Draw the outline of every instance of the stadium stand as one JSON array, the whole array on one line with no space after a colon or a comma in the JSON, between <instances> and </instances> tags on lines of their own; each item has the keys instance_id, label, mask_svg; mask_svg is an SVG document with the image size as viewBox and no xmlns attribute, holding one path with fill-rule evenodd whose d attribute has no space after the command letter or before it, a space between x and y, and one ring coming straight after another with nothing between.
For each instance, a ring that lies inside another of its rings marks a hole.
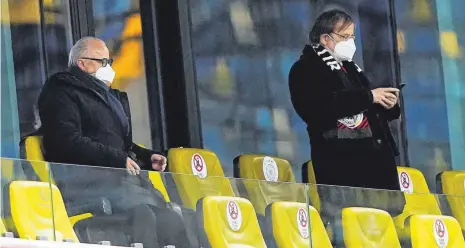
<instances>
[{"instance_id":1,"label":"stadium stand","mask_svg":"<svg viewBox=\"0 0 465 248\"><path fill-rule=\"evenodd\" d=\"M258 248L263 247L267 247L264 240L257 220L255 211L250 201L246 199L242 198L222 196L208 196L198 201L197 206L197 222L200 230L199 237L202 247L213 247L217 248L238 247L253 247Z\"/></svg>"},{"instance_id":2,"label":"stadium stand","mask_svg":"<svg viewBox=\"0 0 465 248\"><path fill-rule=\"evenodd\" d=\"M321 207L320 196L318 191L316 179L313 167L312 161L307 161L309 162L305 162L302 166L302 182L304 183L308 183L309 185L309 194L310 200L312 204L316 209L319 213L321 211Z\"/></svg>"},{"instance_id":3,"label":"stadium stand","mask_svg":"<svg viewBox=\"0 0 465 248\"><path fill-rule=\"evenodd\" d=\"M465 243L459 223L453 217L433 215L415 215L410 218L411 239L413 248L436 247L459 248L465 247Z\"/></svg>"},{"instance_id":4,"label":"stadium stand","mask_svg":"<svg viewBox=\"0 0 465 248\"><path fill-rule=\"evenodd\" d=\"M312 243L312 247L327 248L331 248L332 246L322 221L318 213L314 207L310 207L303 203L289 202L275 202L266 207L266 213L267 227L272 229L271 232L274 237L266 239L268 248L278 247L276 248L297 247L309 247L310 239ZM308 214L308 210L310 211L310 215Z\"/></svg>"},{"instance_id":5,"label":"stadium stand","mask_svg":"<svg viewBox=\"0 0 465 248\"><path fill-rule=\"evenodd\" d=\"M23 181L12 181L9 186L4 188L4 197L9 201L5 202L10 205L5 207L4 206L5 216L7 220L11 219L12 224L9 228L13 230L18 237L33 240L55 240L60 241L67 240L71 240L75 242L79 241L68 219L68 216L59 189L55 186L45 182Z\"/></svg>"},{"instance_id":6,"label":"stadium stand","mask_svg":"<svg viewBox=\"0 0 465 248\"><path fill-rule=\"evenodd\" d=\"M357 248L361 247L368 248L399 248L401 247L392 218L386 211L369 208L352 207L343 209L342 214L342 226L345 244L347 248Z\"/></svg>"},{"instance_id":7,"label":"stadium stand","mask_svg":"<svg viewBox=\"0 0 465 248\"><path fill-rule=\"evenodd\" d=\"M234 178L251 179L249 180L237 180L242 187L238 186L240 192L243 186L245 192L240 194L241 196L246 195L253 205L258 214L265 215L265 210L268 205L276 201L306 202L305 189L303 184L297 184L290 163L286 160L281 158L262 155L249 154L237 156L234 160Z\"/></svg>"},{"instance_id":8,"label":"stadium stand","mask_svg":"<svg viewBox=\"0 0 465 248\"><path fill-rule=\"evenodd\" d=\"M465 231L465 201L463 197L465 194L464 181L465 183L465 171L445 171L437 175L437 188L439 191L438 193L446 195L447 202L441 202L441 207L445 208L447 206L451 213L461 226L462 232Z\"/></svg>"},{"instance_id":9,"label":"stadium stand","mask_svg":"<svg viewBox=\"0 0 465 248\"><path fill-rule=\"evenodd\" d=\"M169 171L173 173L171 178L174 182L175 186L171 187L168 180L168 189L172 189L176 188L178 192L169 191L170 197L173 196L175 199L180 198L180 204L185 207L195 210L198 199L208 196L235 196L233 188L229 179L225 177L221 164L216 154L210 151L202 149L184 148L173 148L168 151L168 161ZM209 180L204 180L207 176Z\"/></svg>"},{"instance_id":10,"label":"stadium stand","mask_svg":"<svg viewBox=\"0 0 465 248\"><path fill-rule=\"evenodd\" d=\"M403 212L399 215L393 218L398 232L399 238L406 239L410 236L410 231L407 225L408 218L417 214L428 215L440 215L442 214L435 195L431 194L423 174L417 169L405 167L398 167L399 180L401 189L404 193L406 203Z\"/></svg>"}]
</instances>

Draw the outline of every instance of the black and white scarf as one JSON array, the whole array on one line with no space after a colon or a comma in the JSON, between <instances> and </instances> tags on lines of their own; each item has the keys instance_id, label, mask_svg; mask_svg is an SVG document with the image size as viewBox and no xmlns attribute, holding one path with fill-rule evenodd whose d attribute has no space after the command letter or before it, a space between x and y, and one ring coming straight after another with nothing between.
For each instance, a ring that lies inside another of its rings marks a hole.
<instances>
[{"instance_id":1,"label":"black and white scarf","mask_svg":"<svg viewBox=\"0 0 465 248\"><path fill-rule=\"evenodd\" d=\"M337 61L331 53L323 45L314 45L312 48L325 64L330 68L332 72L336 74L340 80L342 85L347 89L365 87L369 87L369 85L360 78L364 78L363 72L357 64L351 60L342 63ZM328 139L338 138L339 139L355 139L368 138L372 137L372 133L366 113L362 112L356 115L343 118L338 120L337 127L324 133L323 136ZM359 75L351 75L351 78L348 74L352 72Z\"/></svg>"}]
</instances>

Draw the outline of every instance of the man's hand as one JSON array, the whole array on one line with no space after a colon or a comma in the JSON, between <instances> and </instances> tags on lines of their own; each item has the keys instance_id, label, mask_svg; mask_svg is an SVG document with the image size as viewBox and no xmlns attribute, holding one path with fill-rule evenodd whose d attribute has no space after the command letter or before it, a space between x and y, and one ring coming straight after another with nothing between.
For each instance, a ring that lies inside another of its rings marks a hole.
<instances>
[{"instance_id":1,"label":"man's hand","mask_svg":"<svg viewBox=\"0 0 465 248\"><path fill-rule=\"evenodd\" d=\"M382 105L385 109L390 109L396 105L397 103L398 96L399 92L399 89L395 88L379 88L372 90L374 104L375 103Z\"/></svg>"},{"instance_id":2,"label":"man's hand","mask_svg":"<svg viewBox=\"0 0 465 248\"><path fill-rule=\"evenodd\" d=\"M152 166L153 170L162 172L165 171L167 165L166 162L167 161L165 157L161 155L157 154L153 154L151 157Z\"/></svg>"},{"instance_id":3,"label":"man's hand","mask_svg":"<svg viewBox=\"0 0 465 248\"><path fill-rule=\"evenodd\" d=\"M140 168L138 164L130 158L128 156L127 160L126 165L127 172L131 175L138 175L140 172Z\"/></svg>"}]
</instances>

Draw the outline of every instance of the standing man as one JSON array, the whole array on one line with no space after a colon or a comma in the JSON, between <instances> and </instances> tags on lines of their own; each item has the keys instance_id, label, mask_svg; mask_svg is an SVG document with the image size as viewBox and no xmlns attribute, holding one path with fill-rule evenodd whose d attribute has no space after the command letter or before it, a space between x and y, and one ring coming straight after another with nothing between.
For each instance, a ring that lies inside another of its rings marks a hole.
<instances>
[{"instance_id":1,"label":"standing man","mask_svg":"<svg viewBox=\"0 0 465 248\"><path fill-rule=\"evenodd\" d=\"M188 247L185 229L180 216L172 210L168 208L162 194L154 188L146 175L139 175L141 169L163 171L166 167L166 157L138 146L132 140L130 107L126 93L110 88L116 73L111 66L112 62L108 49L103 41L93 37L87 37L78 41L71 50L69 56L69 71L54 74L45 84L39 97L39 112L42 123L43 141L47 161L61 163L85 165L81 166L52 165L53 173L67 206L75 202L85 202L103 197L108 198L114 213L128 216L127 235L132 237L131 242L141 242L146 247L162 247L166 245L174 245L178 247ZM110 167L126 170L89 168L84 166Z\"/></svg>"},{"instance_id":2,"label":"standing man","mask_svg":"<svg viewBox=\"0 0 465 248\"><path fill-rule=\"evenodd\" d=\"M310 34L311 45L306 46L300 59L292 66L289 77L289 84L292 103L299 116L307 123L311 146L311 155L317 183L322 184L393 190L400 190L395 158L398 154L398 150L389 128L388 122L398 118L400 114L398 99L399 90L395 88L382 88L372 89L370 81L366 78L363 72L352 60L355 53L355 25L353 19L347 13L337 10L332 10L323 13L318 17Z\"/></svg>"}]
</instances>

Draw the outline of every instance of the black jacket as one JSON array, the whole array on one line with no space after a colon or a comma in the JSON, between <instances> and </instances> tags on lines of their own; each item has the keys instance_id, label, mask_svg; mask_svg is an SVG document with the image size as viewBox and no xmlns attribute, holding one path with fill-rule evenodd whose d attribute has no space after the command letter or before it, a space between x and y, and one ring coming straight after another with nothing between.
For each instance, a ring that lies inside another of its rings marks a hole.
<instances>
[{"instance_id":1,"label":"black jacket","mask_svg":"<svg viewBox=\"0 0 465 248\"><path fill-rule=\"evenodd\" d=\"M395 161L394 157L399 153L388 125L388 122L399 117L400 109L398 105L388 110L373 102L370 82L354 62L344 62L341 68L328 51L322 47L314 48L308 45L304 50L300 59L292 66L289 76L289 84L292 103L299 116L306 122L310 139L312 159L318 184L325 184L388 189L399 189ZM367 128L361 129L341 128L341 120L361 113L366 117ZM318 53L313 49L319 49ZM339 68L334 68L329 65Z\"/></svg>"},{"instance_id":2,"label":"black jacket","mask_svg":"<svg viewBox=\"0 0 465 248\"><path fill-rule=\"evenodd\" d=\"M46 159L51 162L88 165L106 167L125 168L127 156L137 160L141 168L150 169L150 157L154 152L137 146L132 141L131 124L131 116L127 94L115 89L110 89L110 93L120 101L129 122L129 132L125 130L121 121L116 112L112 109L106 96L107 92L96 84L91 76L86 74L76 67L69 71L55 74L45 83L38 101Z\"/></svg>"}]
</instances>

